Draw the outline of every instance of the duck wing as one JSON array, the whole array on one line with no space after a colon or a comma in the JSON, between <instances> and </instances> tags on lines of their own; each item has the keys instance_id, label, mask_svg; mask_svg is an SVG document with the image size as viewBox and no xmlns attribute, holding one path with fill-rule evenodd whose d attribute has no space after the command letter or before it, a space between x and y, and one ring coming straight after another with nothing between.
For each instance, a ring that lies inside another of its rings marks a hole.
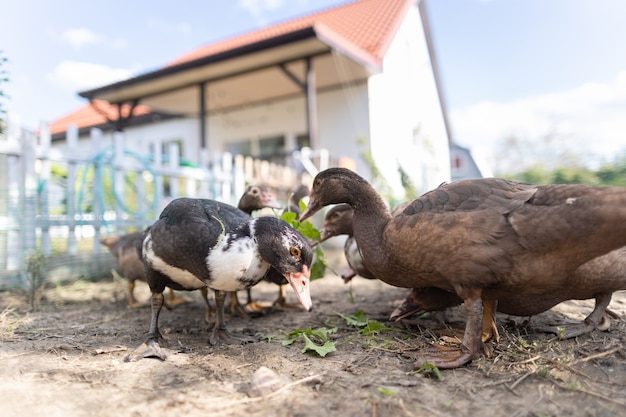
<instances>
[{"instance_id":1,"label":"duck wing","mask_svg":"<svg viewBox=\"0 0 626 417\"><path fill-rule=\"evenodd\" d=\"M169 265L186 270L198 278L206 282L209 278L210 273L206 265L206 259L208 255L222 237L250 219L248 215L235 207L214 200L181 198L172 201L163 211L160 217L150 228L153 253Z\"/></svg>"}]
</instances>

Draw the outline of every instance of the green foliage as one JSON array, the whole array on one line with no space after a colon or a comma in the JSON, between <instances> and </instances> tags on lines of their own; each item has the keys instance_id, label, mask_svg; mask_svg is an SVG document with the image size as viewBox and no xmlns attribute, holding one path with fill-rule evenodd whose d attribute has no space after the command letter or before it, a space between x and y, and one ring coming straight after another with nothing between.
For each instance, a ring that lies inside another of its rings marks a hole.
<instances>
[{"instance_id":1,"label":"green foliage","mask_svg":"<svg viewBox=\"0 0 626 417\"><path fill-rule=\"evenodd\" d=\"M441 371L434 365L430 363L426 362L424 362L417 371L418 372L426 374L431 374L435 376L439 381L443 381L443 377Z\"/></svg>"},{"instance_id":2,"label":"green foliage","mask_svg":"<svg viewBox=\"0 0 626 417\"><path fill-rule=\"evenodd\" d=\"M398 170L400 177L401 183L405 191L405 201L416 199L419 195L418 191L413 183L410 177L403 167L398 163Z\"/></svg>"},{"instance_id":3,"label":"green foliage","mask_svg":"<svg viewBox=\"0 0 626 417\"><path fill-rule=\"evenodd\" d=\"M387 181L382 174L375 162L372 152L368 148L360 153L361 158L368 167L372 175L371 178L371 183L381 196L389 201L393 199L393 194L392 190ZM358 144L362 146L365 144L365 139L361 138L357 140Z\"/></svg>"},{"instance_id":4,"label":"green foliage","mask_svg":"<svg viewBox=\"0 0 626 417\"><path fill-rule=\"evenodd\" d=\"M595 170L582 166L561 166L551 170L547 170L542 164L536 164L521 172L513 174L504 175L504 177L519 181L535 184L578 184L601 185L615 185L626 186L626 158L621 159L623 160L613 163L604 165Z\"/></svg>"},{"instance_id":5,"label":"green foliage","mask_svg":"<svg viewBox=\"0 0 626 417\"><path fill-rule=\"evenodd\" d=\"M302 338L304 342L304 347L301 353L305 353L309 351L313 351L321 357L325 357L328 353L336 351L336 347L334 342L330 341L328 337L329 334L336 333L337 328L323 328L311 329L310 327L304 330L296 329L286 334L287 339L282 342L283 347L291 345L299 339Z\"/></svg>"},{"instance_id":6,"label":"green foliage","mask_svg":"<svg viewBox=\"0 0 626 417\"><path fill-rule=\"evenodd\" d=\"M354 314L350 315L339 313L335 313L345 320L347 325L356 327L360 328L359 333L365 336L371 336L383 333L389 331L393 329L376 320L371 320L366 317L363 310L360 310Z\"/></svg>"},{"instance_id":7,"label":"green foliage","mask_svg":"<svg viewBox=\"0 0 626 417\"><path fill-rule=\"evenodd\" d=\"M395 390L388 388L382 387L378 387L377 389L379 393L389 396L395 395L397 393Z\"/></svg>"},{"instance_id":8,"label":"green foliage","mask_svg":"<svg viewBox=\"0 0 626 417\"><path fill-rule=\"evenodd\" d=\"M26 277L28 285L27 292L28 290L28 298L31 308L33 311L37 310L38 305L42 295L42 290L45 283L47 264L46 257L41 252L37 251L29 253L26 257Z\"/></svg>"},{"instance_id":9,"label":"green foliage","mask_svg":"<svg viewBox=\"0 0 626 417\"><path fill-rule=\"evenodd\" d=\"M420 193L405 169L398 163L398 171L400 178L401 184L405 192L405 197L399 200L394 198L393 191L388 182L376 164L372 153L368 148L360 153L361 158L368 167L372 175L372 184L382 197L388 201L393 207L403 201L412 200L418 197ZM364 139L358 139L358 144L362 146L366 143Z\"/></svg>"}]
</instances>

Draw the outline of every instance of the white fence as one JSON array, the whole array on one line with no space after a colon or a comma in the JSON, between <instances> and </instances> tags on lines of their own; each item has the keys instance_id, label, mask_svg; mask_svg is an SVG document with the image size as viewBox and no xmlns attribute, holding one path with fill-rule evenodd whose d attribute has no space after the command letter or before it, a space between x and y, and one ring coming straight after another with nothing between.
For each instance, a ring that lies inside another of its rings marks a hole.
<instances>
[{"instance_id":1,"label":"white fence","mask_svg":"<svg viewBox=\"0 0 626 417\"><path fill-rule=\"evenodd\" d=\"M0 288L23 286L28 252L42 253L48 260L49 279L58 280L71 279L81 275L94 275L107 272L110 268L111 258L98 243L101 235L140 229L152 223L170 199L184 196L210 198L235 204L243 192L246 183L267 185L279 200L286 201L292 190L301 184L311 184L311 174L298 173L295 169L226 153L200 155L200 164L191 164L180 160L178 145L172 144L163 152L160 146L153 146L150 155L143 155L124 147L124 136L120 133L113 135L112 143L104 143L102 132L96 129L91 131L89 148L79 143L78 130L70 124L64 143L52 142L47 127L43 126L38 134L9 126L6 137L0 139ZM308 160L302 165L311 169Z\"/></svg>"}]
</instances>

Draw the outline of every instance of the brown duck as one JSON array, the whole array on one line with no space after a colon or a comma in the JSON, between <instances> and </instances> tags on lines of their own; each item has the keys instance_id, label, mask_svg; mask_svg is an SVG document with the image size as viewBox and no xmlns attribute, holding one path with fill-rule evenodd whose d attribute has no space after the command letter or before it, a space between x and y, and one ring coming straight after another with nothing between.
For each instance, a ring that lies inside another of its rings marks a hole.
<instances>
[{"instance_id":1,"label":"brown duck","mask_svg":"<svg viewBox=\"0 0 626 417\"><path fill-rule=\"evenodd\" d=\"M341 276L347 284L356 275L369 279L376 279L372 272L366 267L353 234L353 208L347 204L337 204L326 213L320 232L319 244L335 236L344 235L348 236L344 245L344 253L349 266ZM461 304L462 300L454 293L433 287L415 288L407 298L390 316L390 320L399 320L417 314L441 310ZM486 341L490 339L499 340L495 320L494 305L485 303L483 321L482 340ZM392 212L393 216L404 209L409 202L398 205Z\"/></svg>"},{"instance_id":2,"label":"brown duck","mask_svg":"<svg viewBox=\"0 0 626 417\"><path fill-rule=\"evenodd\" d=\"M128 305L131 307L137 307L141 305L135 297L134 292L137 280L146 282L144 266L138 255L135 245L136 240L140 239L143 233L141 230L121 235L109 235L100 238L100 243L107 248L114 258L116 263L116 268L112 270L112 274L117 274L128 281ZM176 297L174 291L170 289L166 301L166 305L170 307L186 301L183 297Z\"/></svg>"},{"instance_id":3,"label":"brown duck","mask_svg":"<svg viewBox=\"0 0 626 417\"><path fill-rule=\"evenodd\" d=\"M562 339L567 339L588 333L596 329L606 330L610 328L609 316L619 317L607 308L615 291L626 288L626 248L621 248L593 259L572 272L568 279L568 286L554 291L538 294L511 296L484 304L483 323L483 341L492 338L498 342L499 338L495 321L495 311L511 315L529 317L546 311L564 301L575 299L582 300L595 298L594 310L581 323L570 323L551 326L539 326L536 330L554 333ZM434 287L415 288L402 304L391 313L390 320L398 320L426 312L443 309L461 304L463 300L454 293Z\"/></svg>"},{"instance_id":4,"label":"brown duck","mask_svg":"<svg viewBox=\"0 0 626 417\"><path fill-rule=\"evenodd\" d=\"M573 278L577 269L599 256L605 255L626 245L626 188L577 185L533 185L498 179L465 180L443 185L413 201L401 212L392 217L381 198L370 184L352 171L341 168L331 168L318 174L313 182L308 209L300 216L303 221L327 204L349 203L354 210L354 234L367 267L378 279L395 286L411 288L435 287L458 295L463 301L467 319L462 348L452 352L424 351L423 360L441 368L459 367L479 356L483 348L481 337L483 302L494 303L498 300L540 300L541 308L518 302L516 312L537 313L556 303L547 296L564 290L569 298L587 294L593 290L574 287L581 282ZM626 287L625 280L600 285L599 293L608 294ZM588 294L587 299L598 295Z\"/></svg>"}]
</instances>

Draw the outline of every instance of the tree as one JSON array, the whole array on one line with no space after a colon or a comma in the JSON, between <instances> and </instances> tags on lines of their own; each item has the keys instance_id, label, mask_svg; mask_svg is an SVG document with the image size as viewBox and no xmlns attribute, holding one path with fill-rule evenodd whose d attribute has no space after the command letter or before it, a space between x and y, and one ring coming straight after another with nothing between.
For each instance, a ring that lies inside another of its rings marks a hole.
<instances>
[{"instance_id":1,"label":"tree","mask_svg":"<svg viewBox=\"0 0 626 417\"><path fill-rule=\"evenodd\" d=\"M2 68L7 61L6 57L2 56L3 51L0 50L0 134L4 133L4 127L6 122L5 119L6 110L3 106L3 100L9 97L6 94L3 89L3 84L6 84L9 80L6 70Z\"/></svg>"}]
</instances>

